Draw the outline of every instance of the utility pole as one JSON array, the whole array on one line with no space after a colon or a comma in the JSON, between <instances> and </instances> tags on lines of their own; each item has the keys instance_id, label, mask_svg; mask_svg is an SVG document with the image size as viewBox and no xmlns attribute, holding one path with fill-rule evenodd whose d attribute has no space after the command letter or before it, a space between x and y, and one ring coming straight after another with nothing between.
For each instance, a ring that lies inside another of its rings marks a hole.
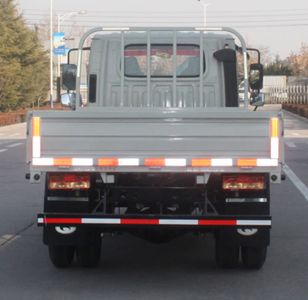
<instances>
[{"instance_id":1,"label":"utility pole","mask_svg":"<svg viewBox=\"0 0 308 300\"><path fill-rule=\"evenodd\" d=\"M57 29L58 33L61 32L61 25L64 20L71 17L78 15L82 15L87 13L87 11L85 10L80 10L82 11L77 11L66 13L62 15L58 14L57 17ZM62 56L60 55L58 55L57 62L57 100L60 101L61 95L61 84L60 86L61 80L60 76L61 64L61 60Z\"/></svg>"},{"instance_id":2,"label":"utility pole","mask_svg":"<svg viewBox=\"0 0 308 300\"><path fill-rule=\"evenodd\" d=\"M206 3L205 0L198 0L198 2L200 2L202 4L203 8L203 25L205 28L207 24L207 20L206 16L207 12L207 8L210 4L211 6L211 3Z\"/></svg>"},{"instance_id":3,"label":"utility pole","mask_svg":"<svg viewBox=\"0 0 308 300\"><path fill-rule=\"evenodd\" d=\"M50 0L50 105L52 109L53 107L53 0Z\"/></svg>"}]
</instances>

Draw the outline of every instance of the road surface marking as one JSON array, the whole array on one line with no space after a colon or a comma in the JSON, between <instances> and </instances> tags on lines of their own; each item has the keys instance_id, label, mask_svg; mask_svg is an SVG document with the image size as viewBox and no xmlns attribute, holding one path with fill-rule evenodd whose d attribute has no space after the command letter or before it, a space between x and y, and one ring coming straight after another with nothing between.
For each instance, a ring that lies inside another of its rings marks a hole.
<instances>
[{"instance_id":1,"label":"road surface marking","mask_svg":"<svg viewBox=\"0 0 308 300\"><path fill-rule=\"evenodd\" d=\"M286 145L290 148L296 148L296 147L295 143L291 142L285 142Z\"/></svg>"},{"instance_id":2,"label":"road surface marking","mask_svg":"<svg viewBox=\"0 0 308 300\"><path fill-rule=\"evenodd\" d=\"M8 145L7 148L11 148L16 147L23 144L24 143L13 143L15 144Z\"/></svg>"},{"instance_id":3,"label":"road surface marking","mask_svg":"<svg viewBox=\"0 0 308 300\"><path fill-rule=\"evenodd\" d=\"M20 237L19 235L6 234L1 237L0 238L0 247L6 246L7 245L11 243Z\"/></svg>"},{"instance_id":4,"label":"road surface marking","mask_svg":"<svg viewBox=\"0 0 308 300\"><path fill-rule=\"evenodd\" d=\"M283 170L284 168L284 171L288 177L296 187L301 193L307 202L308 200L308 189L307 187L300 179L290 168L289 166L285 164Z\"/></svg>"},{"instance_id":5,"label":"road surface marking","mask_svg":"<svg viewBox=\"0 0 308 300\"><path fill-rule=\"evenodd\" d=\"M5 152L9 149L0 149L0 153Z\"/></svg>"}]
</instances>

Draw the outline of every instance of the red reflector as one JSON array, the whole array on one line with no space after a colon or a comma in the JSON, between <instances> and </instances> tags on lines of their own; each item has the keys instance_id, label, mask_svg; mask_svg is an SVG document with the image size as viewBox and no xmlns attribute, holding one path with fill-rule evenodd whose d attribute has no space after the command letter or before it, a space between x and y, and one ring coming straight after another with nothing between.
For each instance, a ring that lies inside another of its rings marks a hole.
<instances>
[{"instance_id":1,"label":"red reflector","mask_svg":"<svg viewBox=\"0 0 308 300\"><path fill-rule=\"evenodd\" d=\"M264 190L265 188L265 179L263 175L238 174L235 174L231 175L224 175L223 178L222 188L225 190Z\"/></svg>"},{"instance_id":2,"label":"red reflector","mask_svg":"<svg viewBox=\"0 0 308 300\"><path fill-rule=\"evenodd\" d=\"M90 187L90 175L88 174L76 173L55 173L53 174L49 174L48 177L48 188L51 190L74 190L89 189Z\"/></svg>"},{"instance_id":3,"label":"red reflector","mask_svg":"<svg viewBox=\"0 0 308 300\"><path fill-rule=\"evenodd\" d=\"M157 219L121 219L121 224L132 225L159 225L159 220Z\"/></svg>"}]
</instances>

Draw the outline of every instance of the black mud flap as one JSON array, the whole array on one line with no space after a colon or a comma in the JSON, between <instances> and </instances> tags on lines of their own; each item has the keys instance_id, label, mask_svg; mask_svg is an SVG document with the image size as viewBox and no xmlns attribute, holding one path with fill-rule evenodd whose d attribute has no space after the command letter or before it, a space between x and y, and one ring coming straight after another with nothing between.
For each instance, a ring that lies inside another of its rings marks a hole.
<instances>
[{"instance_id":1,"label":"black mud flap","mask_svg":"<svg viewBox=\"0 0 308 300\"><path fill-rule=\"evenodd\" d=\"M221 229L216 231L216 238L222 245L229 246L260 247L269 246L270 242L270 228L260 228L227 228Z\"/></svg>"},{"instance_id":2,"label":"black mud flap","mask_svg":"<svg viewBox=\"0 0 308 300\"><path fill-rule=\"evenodd\" d=\"M43 240L44 244L49 245L61 245L82 246L87 245L93 241L93 236L100 235L100 231L98 231L92 228L91 229L82 227L66 225L62 225L60 226L56 225L54 226L50 226L44 227L43 232Z\"/></svg>"}]
</instances>

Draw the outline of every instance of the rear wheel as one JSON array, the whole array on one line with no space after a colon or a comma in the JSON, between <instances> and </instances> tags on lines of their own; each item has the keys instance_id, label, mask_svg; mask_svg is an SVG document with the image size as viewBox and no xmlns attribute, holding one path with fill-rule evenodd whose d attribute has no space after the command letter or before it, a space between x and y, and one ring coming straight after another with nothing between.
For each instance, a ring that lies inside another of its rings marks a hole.
<instances>
[{"instance_id":1,"label":"rear wheel","mask_svg":"<svg viewBox=\"0 0 308 300\"><path fill-rule=\"evenodd\" d=\"M50 245L48 246L49 250L49 257L55 267L60 268L65 268L70 266L73 260L75 249L73 246L53 245Z\"/></svg>"},{"instance_id":2,"label":"rear wheel","mask_svg":"<svg viewBox=\"0 0 308 300\"><path fill-rule=\"evenodd\" d=\"M101 238L96 238L96 239L90 242L89 244L82 246L77 247L76 251L77 257L77 261L81 266L86 267L93 267L97 266L100 260L101 252Z\"/></svg>"},{"instance_id":3,"label":"rear wheel","mask_svg":"<svg viewBox=\"0 0 308 300\"><path fill-rule=\"evenodd\" d=\"M262 247L242 247L241 253L242 257L242 260L245 267L251 269L260 269L263 265L266 259L267 249L266 245Z\"/></svg>"},{"instance_id":4,"label":"rear wheel","mask_svg":"<svg viewBox=\"0 0 308 300\"><path fill-rule=\"evenodd\" d=\"M239 264L239 247L237 246L229 246L223 245L219 242L217 240L216 245L216 262L218 266L225 268L236 268Z\"/></svg>"}]
</instances>

